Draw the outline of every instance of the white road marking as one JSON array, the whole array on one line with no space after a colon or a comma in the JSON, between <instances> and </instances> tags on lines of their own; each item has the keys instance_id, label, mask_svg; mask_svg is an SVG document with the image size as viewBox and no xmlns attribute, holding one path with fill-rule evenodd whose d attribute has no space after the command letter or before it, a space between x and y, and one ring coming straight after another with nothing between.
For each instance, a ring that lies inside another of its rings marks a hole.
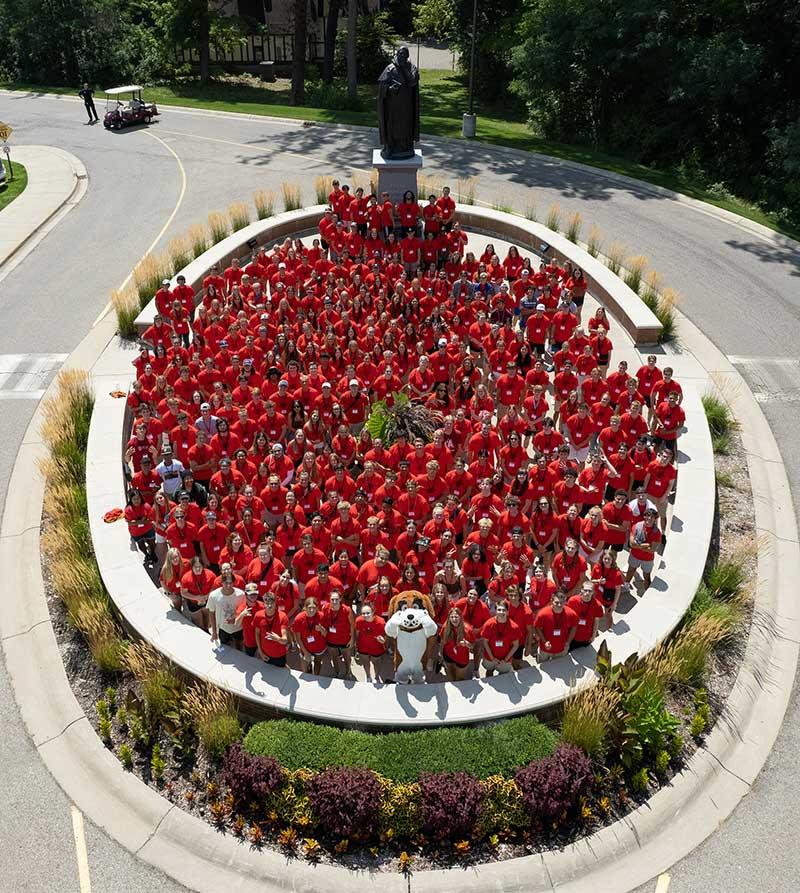
<instances>
[{"instance_id":1,"label":"white road marking","mask_svg":"<svg viewBox=\"0 0 800 893\"><path fill-rule=\"evenodd\" d=\"M89 870L88 855L85 837L83 814L73 805L71 807L73 834L74 836L79 877L80 893L91 893L91 884Z\"/></svg>"},{"instance_id":2,"label":"white road marking","mask_svg":"<svg viewBox=\"0 0 800 893\"><path fill-rule=\"evenodd\" d=\"M773 356L730 356L729 360L741 370L758 403L773 403L792 404L800 402L800 359L795 357Z\"/></svg>"},{"instance_id":3,"label":"white road marking","mask_svg":"<svg viewBox=\"0 0 800 893\"><path fill-rule=\"evenodd\" d=\"M670 874L664 873L658 877L655 890L655 893L667 893L670 883Z\"/></svg>"},{"instance_id":4,"label":"white road marking","mask_svg":"<svg viewBox=\"0 0 800 893\"><path fill-rule=\"evenodd\" d=\"M61 367L68 354L62 354L0 354L0 400L17 399L40 399L51 377Z\"/></svg>"},{"instance_id":5,"label":"white road marking","mask_svg":"<svg viewBox=\"0 0 800 893\"><path fill-rule=\"evenodd\" d=\"M778 366L796 366L800 369L800 359L793 357L752 356L729 356L728 359L733 365L750 366L761 366L766 364L770 364Z\"/></svg>"},{"instance_id":6,"label":"white road marking","mask_svg":"<svg viewBox=\"0 0 800 893\"><path fill-rule=\"evenodd\" d=\"M163 145L173 156L178 164L182 180L180 193L172 212L158 234L144 253L143 257L150 253L158 243L173 221L182 203L187 187L187 177L183 163L175 151L163 140L148 130L143 130L142 132ZM110 300L92 324L92 329L99 323L112 308L112 304ZM133 271L133 266L130 273L116 290L122 291L126 288L132 277Z\"/></svg>"}]
</instances>

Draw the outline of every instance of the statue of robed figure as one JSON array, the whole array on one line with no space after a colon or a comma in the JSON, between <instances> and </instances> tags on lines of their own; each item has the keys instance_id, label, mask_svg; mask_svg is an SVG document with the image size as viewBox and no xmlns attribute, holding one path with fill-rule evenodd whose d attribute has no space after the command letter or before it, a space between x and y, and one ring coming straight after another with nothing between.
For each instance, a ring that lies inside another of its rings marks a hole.
<instances>
[{"instance_id":1,"label":"statue of robed figure","mask_svg":"<svg viewBox=\"0 0 800 893\"><path fill-rule=\"evenodd\" d=\"M383 147L381 153L386 160L414 158L414 143L419 139L420 121L419 90L419 73L417 67L410 62L408 49L402 46L397 52L394 59L382 72L378 81L377 105L380 139Z\"/></svg>"}]
</instances>

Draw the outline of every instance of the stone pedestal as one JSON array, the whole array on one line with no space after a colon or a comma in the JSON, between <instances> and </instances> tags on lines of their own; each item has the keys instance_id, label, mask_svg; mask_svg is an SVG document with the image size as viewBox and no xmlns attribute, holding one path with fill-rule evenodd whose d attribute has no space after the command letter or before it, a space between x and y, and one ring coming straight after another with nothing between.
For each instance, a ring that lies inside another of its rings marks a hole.
<instances>
[{"instance_id":1,"label":"stone pedestal","mask_svg":"<svg viewBox=\"0 0 800 893\"><path fill-rule=\"evenodd\" d=\"M373 150L372 164L378 173L377 192L379 197L383 191L387 191L392 202L396 203L401 202L404 191L411 190L418 199L417 176L423 165L423 154L421 149L415 149L415 153L413 158L397 160L388 160L382 157L380 148Z\"/></svg>"}]
</instances>

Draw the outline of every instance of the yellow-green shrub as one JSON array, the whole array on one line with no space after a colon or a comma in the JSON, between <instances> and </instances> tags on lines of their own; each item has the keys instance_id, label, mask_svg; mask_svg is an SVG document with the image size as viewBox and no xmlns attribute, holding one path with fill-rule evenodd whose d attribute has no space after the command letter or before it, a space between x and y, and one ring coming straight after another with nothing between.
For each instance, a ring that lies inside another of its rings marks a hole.
<instances>
[{"instance_id":1,"label":"yellow-green shrub","mask_svg":"<svg viewBox=\"0 0 800 893\"><path fill-rule=\"evenodd\" d=\"M484 791L484 798L479 819L478 830L481 835L488 835L529 826L530 822L522 793L515 781L499 775L493 775L481 781Z\"/></svg>"},{"instance_id":2,"label":"yellow-green shrub","mask_svg":"<svg viewBox=\"0 0 800 893\"><path fill-rule=\"evenodd\" d=\"M410 838L419 832L421 825L420 802L420 788L418 783L400 783L378 776L382 791L382 800L380 812L380 831L385 834L390 833L395 837Z\"/></svg>"}]
</instances>

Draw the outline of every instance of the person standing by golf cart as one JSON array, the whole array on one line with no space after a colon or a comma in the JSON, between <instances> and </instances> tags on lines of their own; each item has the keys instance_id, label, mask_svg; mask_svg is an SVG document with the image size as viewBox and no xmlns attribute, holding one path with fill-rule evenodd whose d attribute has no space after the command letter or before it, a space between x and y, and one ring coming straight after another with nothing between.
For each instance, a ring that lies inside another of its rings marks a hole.
<instances>
[{"instance_id":1,"label":"person standing by golf cart","mask_svg":"<svg viewBox=\"0 0 800 893\"><path fill-rule=\"evenodd\" d=\"M79 95L83 101L89 118L88 123L91 124L99 120L96 110L93 98L93 91L87 82L84 82L83 87L79 92Z\"/></svg>"}]
</instances>

